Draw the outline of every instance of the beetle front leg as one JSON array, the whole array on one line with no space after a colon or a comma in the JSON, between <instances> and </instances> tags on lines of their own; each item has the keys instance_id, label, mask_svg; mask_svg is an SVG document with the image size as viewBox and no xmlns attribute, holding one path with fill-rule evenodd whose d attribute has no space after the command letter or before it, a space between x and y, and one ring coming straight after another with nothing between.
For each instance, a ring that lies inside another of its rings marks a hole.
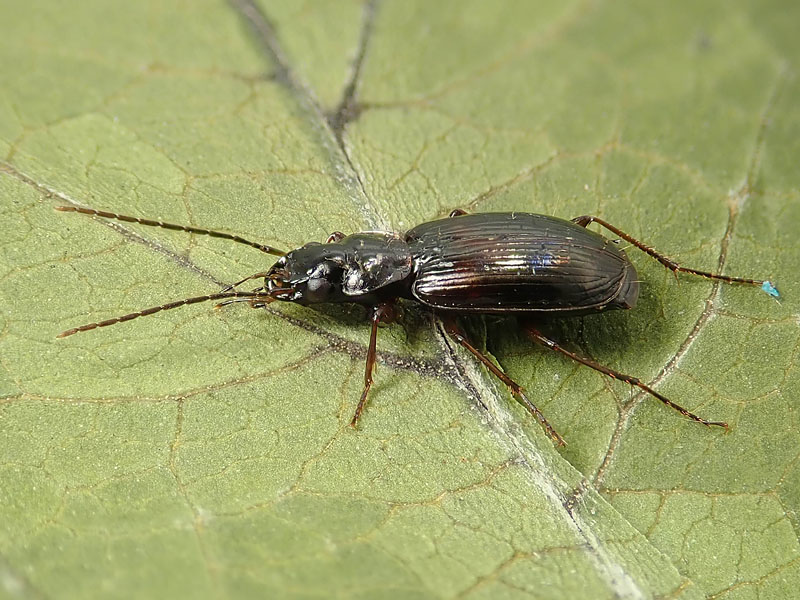
<instances>
[{"instance_id":1,"label":"beetle front leg","mask_svg":"<svg viewBox=\"0 0 800 600\"><path fill-rule=\"evenodd\" d=\"M376 357L376 346L378 325L382 322L391 322L397 317L397 311L392 303L385 303L374 307L370 318L371 322L371 332L366 361L363 391L355 412L350 423L350 427L356 427L362 413L364 409L369 391L373 383L372 373L374 369Z\"/></svg>"},{"instance_id":2,"label":"beetle front leg","mask_svg":"<svg viewBox=\"0 0 800 600\"><path fill-rule=\"evenodd\" d=\"M706 426L718 426L728 430L728 423L722 422L708 421L698 416L672 401L642 382L637 378L606 367L590 359L582 357L562 347L555 341L547 337L530 324L524 324L523 328L528 336L535 342L564 355L579 363L589 367L612 378L625 382L644 391L685 416Z\"/></svg>"},{"instance_id":3,"label":"beetle front leg","mask_svg":"<svg viewBox=\"0 0 800 600\"><path fill-rule=\"evenodd\" d=\"M622 238L649 255L676 274L682 272L714 280L719 280L730 283L738 283L757 286L761 287L771 295L777 295L777 291L771 283L765 281L746 278L734 277L702 271L681 266L675 261L652 248L599 217L588 215L584 215L571 220L578 225L585 227L594 222Z\"/></svg>"},{"instance_id":4,"label":"beetle front leg","mask_svg":"<svg viewBox=\"0 0 800 600\"><path fill-rule=\"evenodd\" d=\"M558 445L562 446L566 444L563 438L558 434L538 408L528 399L523 388L509 377L486 356L471 344L454 316L440 316L445 331L458 343L476 357L486 368L509 388L516 400L534 416L541 424L547 433Z\"/></svg>"}]
</instances>

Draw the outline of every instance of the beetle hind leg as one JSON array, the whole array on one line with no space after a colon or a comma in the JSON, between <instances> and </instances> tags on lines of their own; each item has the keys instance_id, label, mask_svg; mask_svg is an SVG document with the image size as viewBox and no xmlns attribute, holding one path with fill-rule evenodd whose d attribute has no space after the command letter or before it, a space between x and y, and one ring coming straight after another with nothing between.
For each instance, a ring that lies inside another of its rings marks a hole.
<instances>
[{"instance_id":1,"label":"beetle hind leg","mask_svg":"<svg viewBox=\"0 0 800 600\"><path fill-rule=\"evenodd\" d=\"M440 316L445 330L454 340L477 358L487 369L507 386L516 400L538 420L547 433L558 445L562 446L566 444L564 440L550 424L540 410L529 400L523 388L509 377L484 354L472 345L453 316Z\"/></svg>"},{"instance_id":2,"label":"beetle hind leg","mask_svg":"<svg viewBox=\"0 0 800 600\"><path fill-rule=\"evenodd\" d=\"M778 292L768 281L728 276L684 267L677 262L638 240L606 221L596 216L585 215L572 219L572 222L584 228L594 222L622 238L655 259L675 274L682 272L714 280L718 280L730 283L737 283L762 287L769 294L777 297Z\"/></svg>"},{"instance_id":3,"label":"beetle hind leg","mask_svg":"<svg viewBox=\"0 0 800 600\"><path fill-rule=\"evenodd\" d=\"M590 359L578 355L562 347L556 342L543 334L530 324L524 324L523 328L527 335L535 342L564 355L579 363L589 367L612 378L625 382L644 391L657 399L667 406L677 411L686 417L707 426L717 426L728 430L728 424L724 422L709 421L702 418L670 400L635 377L628 375L604 366Z\"/></svg>"}]
</instances>

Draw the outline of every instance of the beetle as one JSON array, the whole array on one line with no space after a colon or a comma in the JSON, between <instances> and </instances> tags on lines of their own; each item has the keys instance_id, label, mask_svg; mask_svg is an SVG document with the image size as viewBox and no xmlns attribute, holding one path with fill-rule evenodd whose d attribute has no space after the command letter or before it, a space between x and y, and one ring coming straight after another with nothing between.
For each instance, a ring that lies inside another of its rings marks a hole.
<instances>
[{"instance_id":1,"label":"beetle","mask_svg":"<svg viewBox=\"0 0 800 600\"><path fill-rule=\"evenodd\" d=\"M218 301L216 308L242 301L257 309L279 300L308 306L324 303L355 303L368 307L371 325L362 393L350 423L355 428L363 411L373 379L378 325L398 319L397 301L403 299L423 305L439 316L447 333L507 386L515 398L539 421L549 436L561 446L565 443L521 387L470 342L457 320L459 315L492 314L542 318L575 316L635 307L640 289L636 270L618 243L586 228L594 222L643 251L676 274L680 272L729 283L758 286L777 299L779 291L768 281L728 276L684 267L599 217L584 215L571 220L540 214L517 212L469 214L457 208L446 218L423 223L402 234L391 232L332 233L325 243L311 242L288 252L219 231L169 223L76 206L56 206L57 210L227 239L279 257L269 269L248 276L216 293L183 299L63 331L60 338L195 303ZM533 341L613 378L634 385L690 419L705 425L729 428L726 422L705 420L677 404L639 380L570 351L542 333L533 322L523 324L524 331ZM262 285L250 291L236 289L251 280L262 280Z\"/></svg>"}]
</instances>

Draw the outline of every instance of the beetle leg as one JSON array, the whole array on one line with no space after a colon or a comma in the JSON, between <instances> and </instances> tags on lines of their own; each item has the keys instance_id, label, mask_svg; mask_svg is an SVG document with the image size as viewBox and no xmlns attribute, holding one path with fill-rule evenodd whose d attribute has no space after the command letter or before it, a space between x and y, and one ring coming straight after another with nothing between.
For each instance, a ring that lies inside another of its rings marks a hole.
<instances>
[{"instance_id":1,"label":"beetle leg","mask_svg":"<svg viewBox=\"0 0 800 600\"><path fill-rule=\"evenodd\" d=\"M463 209L457 208L453 210L449 213L449 218L466 215L469 213Z\"/></svg>"},{"instance_id":2,"label":"beetle leg","mask_svg":"<svg viewBox=\"0 0 800 600\"><path fill-rule=\"evenodd\" d=\"M345 234L339 231L333 231L328 237L326 241L326 243L334 243L339 241L346 237Z\"/></svg>"},{"instance_id":3,"label":"beetle leg","mask_svg":"<svg viewBox=\"0 0 800 600\"><path fill-rule=\"evenodd\" d=\"M440 316L445 331L458 343L476 357L493 374L509 388L516 400L534 416L541 424L547 433L557 444L562 446L566 444L562 437L558 434L538 408L528 399L523 388L509 377L485 355L472 345L453 316Z\"/></svg>"},{"instance_id":4,"label":"beetle leg","mask_svg":"<svg viewBox=\"0 0 800 600\"><path fill-rule=\"evenodd\" d=\"M719 280L731 283L739 283L763 287L766 281L735 277L707 272L680 266L679 263L650 247L602 219L596 216L584 215L571 220L578 225L585 227L594 222L617 235L657 260L659 262L674 273L677 279L677 272L682 272L691 274L710 279Z\"/></svg>"},{"instance_id":5,"label":"beetle leg","mask_svg":"<svg viewBox=\"0 0 800 600\"><path fill-rule=\"evenodd\" d=\"M370 318L372 326L366 361L363 391L355 412L350 423L350 427L356 427L365 406L369 390L373 383L372 373L374 368L376 357L376 352L377 332L379 323L385 320L391 321L397 314L391 303L385 303L374 307Z\"/></svg>"},{"instance_id":6,"label":"beetle leg","mask_svg":"<svg viewBox=\"0 0 800 600\"><path fill-rule=\"evenodd\" d=\"M547 337L538 330L529 324L524 324L523 329L532 340L566 356L579 363L585 365L610 377L624 382L639 388L685 416L707 426L719 426L728 430L728 424L724 422L707 421L670 400L633 376L627 375L602 365L590 359L582 357L562 347L555 341Z\"/></svg>"}]
</instances>

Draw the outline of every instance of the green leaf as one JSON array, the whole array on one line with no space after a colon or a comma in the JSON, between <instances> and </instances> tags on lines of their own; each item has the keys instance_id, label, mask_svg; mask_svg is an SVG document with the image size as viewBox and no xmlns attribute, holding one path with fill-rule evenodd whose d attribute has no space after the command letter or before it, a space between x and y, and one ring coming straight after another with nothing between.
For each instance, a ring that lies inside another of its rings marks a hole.
<instances>
[{"instance_id":1,"label":"green leaf","mask_svg":"<svg viewBox=\"0 0 800 600\"><path fill-rule=\"evenodd\" d=\"M800 199L800 92L795 2L618 3L352 2L181 3L7 3L0 11L0 211L0 449L0 586L10 597L292 597L505 598L792 597L800 586L800 472L798 462ZM181 298L206 294L269 265L272 259L236 243L54 212L61 204L75 204L228 231L281 248L292 248L336 230L405 229L459 207L474 211L518 210L563 216L598 215L690 267L773 280L783 293L780 302L753 288L674 276L639 251L628 250L644 282L636 310L543 325L563 345L640 379L701 416L731 423L731 432L701 427L645 395L531 344L509 320L471 322L470 334L530 395L569 444L558 449L498 382L443 336L427 313L408 305L403 323L380 329L377 381L358 431L347 426L361 390L368 329L360 310L195 306L57 340L59 331Z\"/></svg>"}]
</instances>

